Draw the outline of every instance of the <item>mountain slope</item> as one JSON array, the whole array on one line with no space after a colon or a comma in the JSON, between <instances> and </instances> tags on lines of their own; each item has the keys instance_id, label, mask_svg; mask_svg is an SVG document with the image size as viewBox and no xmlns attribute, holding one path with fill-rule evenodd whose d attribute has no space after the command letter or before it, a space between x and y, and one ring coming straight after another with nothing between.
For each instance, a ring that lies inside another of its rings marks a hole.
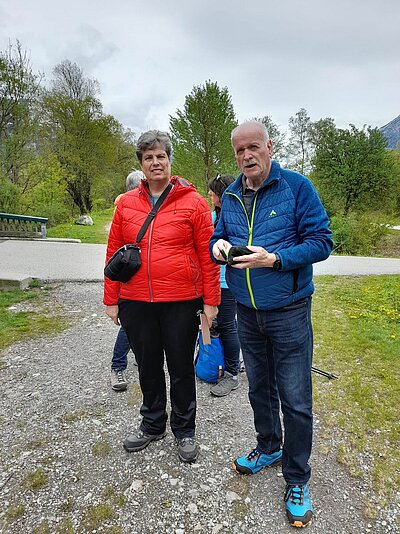
<instances>
[{"instance_id":1,"label":"mountain slope","mask_svg":"<svg viewBox=\"0 0 400 534\"><path fill-rule=\"evenodd\" d=\"M387 140L387 147L391 149L395 149L400 141L400 115L394 119L384 126L379 129Z\"/></svg>"}]
</instances>

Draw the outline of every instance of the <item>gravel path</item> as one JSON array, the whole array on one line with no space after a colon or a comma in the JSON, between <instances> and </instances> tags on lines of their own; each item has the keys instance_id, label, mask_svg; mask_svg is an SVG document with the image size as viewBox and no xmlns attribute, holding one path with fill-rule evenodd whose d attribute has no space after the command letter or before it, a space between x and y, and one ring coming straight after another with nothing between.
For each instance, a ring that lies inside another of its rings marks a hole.
<instances>
[{"instance_id":1,"label":"gravel path","mask_svg":"<svg viewBox=\"0 0 400 534\"><path fill-rule=\"evenodd\" d=\"M198 381L198 403L197 436L201 446L201 454L196 464L184 465L179 462L171 432L162 440L137 453L127 454L121 445L126 433L138 424L140 399L137 371L130 361L129 373L130 383L128 392L118 393L111 391L108 381L110 357L117 329L103 313L101 283L69 283L58 287L51 293L54 304L62 304L67 315L74 318L74 326L56 336L17 343L0 354L1 403L0 408L0 533L64 533L95 532L143 534L238 533L256 534L295 532L286 521L283 503L284 480L277 469L266 470L252 477L243 477L233 472L230 466L236 456L249 451L254 445L252 414L247 398L247 377L242 373L240 387L226 399L211 398L207 384ZM307 531L313 533L377 533L400 532L393 519L393 510L382 510L376 522L362 517L363 500L369 493L361 481L349 477L332 455L326 455L318 446L319 422L316 416L315 446L312 459L313 475L310 486L317 517Z\"/></svg>"}]
</instances>

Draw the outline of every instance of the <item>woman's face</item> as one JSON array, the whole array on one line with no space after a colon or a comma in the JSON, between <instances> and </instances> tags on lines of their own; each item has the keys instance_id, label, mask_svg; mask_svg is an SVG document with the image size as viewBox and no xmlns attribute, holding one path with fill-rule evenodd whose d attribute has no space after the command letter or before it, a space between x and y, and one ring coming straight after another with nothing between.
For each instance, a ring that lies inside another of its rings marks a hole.
<instances>
[{"instance_id":1,"label":"woman's face","mask_svg":"<svg viewBox=\"0 0 400 534\"><path fill-rule=\"evenodd\" d=\"M217 206L217 207L221 207L221 204L220 197L213 192L214 191L209 190L208 193L210 197L212 203L214 207Z\"/></svg>"},{"instance_id":2,"label":"woman's face","mask_svg":"<svg viewBox=\"0 0 400 534\"><path fill-rule=\"evenodd\" d=\"M161 145L157 145L154 149L148 149L143 152L141 167L144 174L149 182L157 183L158 182L169 182L171 175L171 165L167 154Z\"/></svg>"}]
</instances>

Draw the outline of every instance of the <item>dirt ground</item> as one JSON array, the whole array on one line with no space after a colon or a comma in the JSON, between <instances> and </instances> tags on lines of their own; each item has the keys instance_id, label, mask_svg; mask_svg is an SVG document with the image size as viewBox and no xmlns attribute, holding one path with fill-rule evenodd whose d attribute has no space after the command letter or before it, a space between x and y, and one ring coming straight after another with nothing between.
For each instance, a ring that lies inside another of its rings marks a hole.
<instances>
[{"instance_id":1,"label":"dirt ground","mask_svg":"<svg viewBox=\"0 0 400 534\"><path fill-rule=\"evenodd\" d=\"M101 283L66 283L51 291L50 308L60 305L74 325L56 336L19 342L0 353L0 532L10 534L95 532L145 534L238 533L255 534L295 532L287 523L283 503L284 481L279 470L274 468L250 477L244 477L232 472L231 463L235 457L249 452L256 445L252 417L247 395L246 373L240 374L241 386L227 398L212 398L207 383L198 382L197 438L201 445L201 455L193 466L179 463L172 433L138 453L129 454L121 447L125 435L139 424L140 391L136 368L129 362L129 391L115 394L109 387L109 365L117 328L103 313ZM377 533L400 532L395 520L396 508L380 510L376 520L366 520L361 512L369 490L361 480L351 478L336 461L333 453L325 454L319 444L320 422L316 413L314 448L311 460L313 472L310 489L315 509L315 519L308 529L308 533Z\"/></svg>"}]
</instances>

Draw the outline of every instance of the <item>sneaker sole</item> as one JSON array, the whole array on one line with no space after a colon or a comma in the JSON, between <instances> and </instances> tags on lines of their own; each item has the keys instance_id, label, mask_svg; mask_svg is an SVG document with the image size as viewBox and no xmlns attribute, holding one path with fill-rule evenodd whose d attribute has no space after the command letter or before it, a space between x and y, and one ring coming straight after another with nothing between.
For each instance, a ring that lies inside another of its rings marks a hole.
<instances>
[{"instance_id":1,"label":"sneaker sole","mask_svg":"<svg viewBox=\"0 0 400 534\"><path fill-rule=\"evenodd\" d=\"M312 522L312 517L305 523L304 524L302 520L289 521L290 525L297 528L305 528L309 526Z\"/></svg>"},{"instance_id":2,"label":"sneaker sole","mask_svg":"<svg viewBox=\"0 0 400 534\"><path fill-rule=\"evenodd\" d=\"M229 393L237 389L238 389L239 385L238 383L236 386L231 388L229 392L220 394L221 393L216 393L211 390L210 389L210 393L214 396L219 397L223 397L229 395Z\"/></svg>"},{"instance_id":3,"label":"sneaker sole","mask_svg":"<svg viewBox=\"0 0 400 534\"><path fill-rule=\"evenodd\" d=\"M197 451L196 456L193 458L189 459L185 458L180 455L179 450L178 452L178 456L181 462L186 463L194 463L197 459L199 455L199 451Z\"/></svg>"},{"instance_id":4,"label":"sneaker sole","mask_svg":"<svg viewBox=\"0 0 400 534\"><path fill-rule=\"evenodd\" d=\"M290 525L297 528L304 528L308 526L312 521L313 517L313 513L311 510L306 513L304 517L304 520L292 515L287 509L286 512Z\"/></svg>"},{"instance_id":5,"label":"sneaker sole","mask_svg":"<svg viewBox=\"0 0 400 534\"><path fill-rule=\"evenodd\" d=\"M124 449L128 452L137 452L144 449L145 448L153 441L157 441L162 439L166 436L166 432L165 431L162 435L158 435L153 438L149 439L146 443L139 446L134 447L130 447L128 446L124 443L123 445Z\"/></svg>"},{"instance_id":6,"label":"sneaker sole","mask_svg":"<svg viewBox=\"0 0 400 534\"><path fill-rule=\"evenodd\" d=\"M125 385L117 385L111 386L113 391L126 391L127 389L127 384Z\"/></svg>"},{"instance_id":7,"label":"sneaker sole","mask_svg":"<svg viewBox=\"0 0 400 534\"><path fill-rule=\"evenodd\" d=\"M311 524L312 520L311 519L308 523L304 524L300 521L296 521L292 523L289 524L292 526L298 528L305 528L309 526Z\"/></svg>"},{"instance_id":8,"label":"sneaker sole","mask_svg":"<svg viewBox=\"0 0 400 534\"><path fill-rule=\"evenodd\" d=\"M232 465L233 470L240 474L245 475L252 475L257 473L263 470L281 465L281 458L279 458L272 463L266 466L264 466L257 470L258 471L253 471L249 468L242 466L241 466L234 461Z\"/></svg>"}]
</instances>

